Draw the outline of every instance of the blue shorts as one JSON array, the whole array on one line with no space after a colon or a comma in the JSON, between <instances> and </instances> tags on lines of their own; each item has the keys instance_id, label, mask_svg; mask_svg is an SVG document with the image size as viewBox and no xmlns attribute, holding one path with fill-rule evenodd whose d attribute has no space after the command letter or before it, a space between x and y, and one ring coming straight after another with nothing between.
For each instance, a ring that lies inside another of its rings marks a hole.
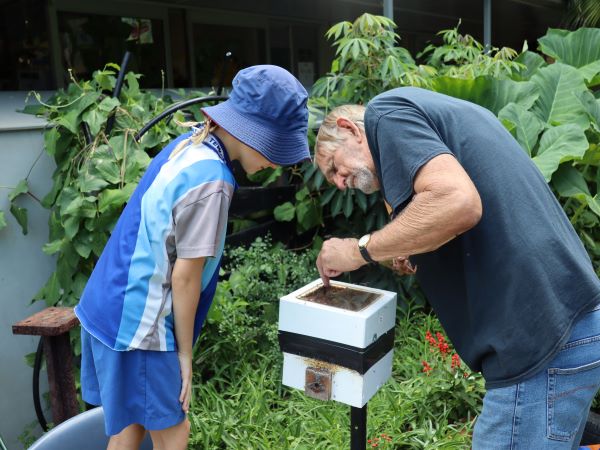
<instances>
[{"instance_id":1,"label":"blue shorts","mask_svg":"<svg viewBox=\"0 0 600 450\"><path fill-rule=\"evenodd\" d=\"M105 431L108 436L117 434L130 424L138 423L148 430L159 430L169 428L182 422L185 417L179 398L181 387L180 367L177 353L173 351L148 351L144 350L116 351L108 347L91 335L82 326L81 337L82 350L81 361L81 387L83 400L88 403L103 406L105 418Z\"/></svg>"}]
</instances>

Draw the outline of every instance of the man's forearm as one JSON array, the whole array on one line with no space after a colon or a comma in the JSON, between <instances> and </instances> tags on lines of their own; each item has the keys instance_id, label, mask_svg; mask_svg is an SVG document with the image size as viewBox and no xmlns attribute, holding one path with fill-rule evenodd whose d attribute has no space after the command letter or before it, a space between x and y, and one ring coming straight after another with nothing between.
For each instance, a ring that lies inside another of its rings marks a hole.
<instances>
[{"instance_id":1,"label":"man's forearm","mask_svg":"<svg viewBox=\"0 0 600 450\"><path fill-rule=\"evenodd\" d=\"M474 226L479 220L480 212L470 206L471 199L458 192L439 194L427 191L416 195L402 213L386 226L372 235L368 248L371 257L377 261L389 260L397 256L408 256L433 251L460 234Z\"/></svg>"}]
</instances>

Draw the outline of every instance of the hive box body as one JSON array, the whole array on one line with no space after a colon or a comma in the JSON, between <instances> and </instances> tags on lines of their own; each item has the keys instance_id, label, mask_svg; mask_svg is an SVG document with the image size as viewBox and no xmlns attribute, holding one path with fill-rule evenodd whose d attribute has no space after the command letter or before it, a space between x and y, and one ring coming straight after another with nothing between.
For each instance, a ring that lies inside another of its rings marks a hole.
<instances>
[{"instance_id":1,"label":"hive box body","mask_svg":"<svg viewBox=\"0 0 600 450\"><path fill-rule=\"evenodd\" d=\"M324 369L332 373L331 392L330 399L356 407L363 407L391 375L393 354L392 343L396 308L396 293L339 282L331 282L333 286L342 287L374 293L380 295L375 301L360 311L352 311L297 298L322 285L321 280L316 280L302 288L281 298L279 313L279 326L280 334L290 333L305 336L353 347L357 359L361 358L363 350L379 346L384 340L389 343L389 350L380 353L381 357L363 373L344 366L321 360L317 357L308 357L300 352L296 354L284 352L284 362L282 383L287 386L305 390L307 368Z\"/></svg>"},{"instance_id":2,"label":"hive box body","mask_svg":"<svg viewBox=\"0 0 600 450\"><path fill-rule=\"evenodd\" d=\"M346 283L331 281L332 286L346 287L357 290L361 290L381 295L379 299L361 311L351 311L320 304L297 298L323 284L319 278L305 286L281 298L279 309L279 330L327 340L360 348L366 347L395 326L396 294L393 292L359 286Z\"/></svg>"},{"instance_id":3,"label":"hive box body","mask_svg":"<svg viewBox=\"0 0 600 450\"><path fill-rule=\"evenodd\" d=\"M328 368L332 373L332 386L331 399L355 407L363 407L369 400L391 376L392 366L393 350L391 350L363 375L353 370L296 355L284 353L284 363L282 384L291 387L304 390L305 386L305 376L306 368L311 367Z\"/></svg>"}]
</instances>

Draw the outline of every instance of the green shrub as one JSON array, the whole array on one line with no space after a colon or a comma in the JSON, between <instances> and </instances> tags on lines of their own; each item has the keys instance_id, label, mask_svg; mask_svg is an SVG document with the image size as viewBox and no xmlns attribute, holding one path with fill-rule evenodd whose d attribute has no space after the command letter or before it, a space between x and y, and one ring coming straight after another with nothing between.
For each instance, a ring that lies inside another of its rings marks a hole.
<instances>
[{"instance_id":1,"label":"green shrub","mask_svg":"<svg viewBox=\"0 0 600 450\"><path fill-rule=\"evenodd\" d=\"M221 272L222 279L217 286L216 293L203 332L201 341L197 346L197 361L203 366L203 371L211 374L223 371L222 362L242 360L249 355L265 355L272 359L278 352L277 330L278 302L280 297L299 288L319 277L315 263L317 250L308 250L298 253L286 250L281 243L273 244L270 237L256 239L248 248L240 247L227 249L225 257L227 261Z\"/></svg>"}]
</instances>

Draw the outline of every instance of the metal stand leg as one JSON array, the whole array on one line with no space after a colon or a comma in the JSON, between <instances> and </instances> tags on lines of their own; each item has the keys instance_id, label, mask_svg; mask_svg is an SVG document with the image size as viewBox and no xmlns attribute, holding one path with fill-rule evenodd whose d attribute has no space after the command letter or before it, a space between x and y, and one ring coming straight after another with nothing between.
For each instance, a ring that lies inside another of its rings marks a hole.
<instances>
[{"instance_id":1,"label":"metal stand leg","mask_svg":"<svg viewBox=\"0 0 600 450\"><path fill-rule=\"evenodd\" d=\"M367 430L367 403L361 408L351 407L351 450L366 450Z\"/></svg>"}]
</instances>

